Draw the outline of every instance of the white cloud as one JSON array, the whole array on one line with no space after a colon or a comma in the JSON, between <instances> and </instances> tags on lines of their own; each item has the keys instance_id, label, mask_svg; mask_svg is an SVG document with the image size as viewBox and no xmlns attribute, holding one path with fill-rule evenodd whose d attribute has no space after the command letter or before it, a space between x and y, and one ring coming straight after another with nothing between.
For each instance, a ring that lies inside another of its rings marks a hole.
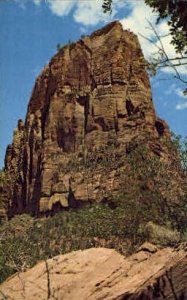
<instances>
[{"instance_id":1,"label":"white cloud","mask_svg":"<svg viewBox=\"0 0 187 300\"><path fill-rule=\"evenodd\" d=\"M172 83L169 88L167 88L164 92L165 95L170 95L174 93L176 93L176 84L174 83Z\"/></svg>"},{"instance_id":2,"label":"white cloud","mask_svg":"<svg viewBox=\"0 0 187 300\"><path fill-rule=\"evenodd\" d=\"M52 13L60 17L62 17L66 16L73 11L73 15L74 19L77 23L80 23L85 26L92 25L92 26L96 25L100 22L107 22L111 21L117 12L127 4L124 0L113 0L113 10L111 15L108 13L103 13L102 4L103 4L103 0L32 0L34 4L38 5L45 1L46 5L48 5Z\"/></svg>"},{"instance_id":3,"label":"white cloud","mask_svg":"<svg viewBox=\"0 0 187 300\"><path fill-rule=\"evenodd\" d=\"M157 15L153 14L152 9L145 5L144 2L140 1L136 1L136 2L133 1L128 3L131 10L131 12L128 16L121 20L122 26L123 24L124 29L129 29L135 33L139 36L139 40L142 47L142 49L146 58L149 58L150 54L154 51L156 50L154 45L149 42L146 38L148 38L148 39L153 37L153 33L150 29L148 24L148 20L152 22L156 22Z\"/></svg>"},{"instance_id":4,"label":"white cloud","mask_svg":"<svg viewBox=\"0 0 187 300\"><path fill-rule=\"evenodd\" d=\"M67 16L75 5L77 4L77 0L64 0L66 1L58 0L48 0L46 3L48 4L50 9L51 9L52 13L60 17Z\"/></svg>"},{"instance_id":5,"label":"white cloud","mask_svg":"<svg viewBox=\"0 0 187 300\"><path fill-rule=\"evenodd\" d=\"M113 15L111 16L108 14L103 14L102 7L103 0L91 1L81 1L81 0L77 2L77 7L74 13L74 17L75 21L84 25L95 25L102 21L109 21L112 19Z\"/></svg>"},{"instance_id":6,"label":"white cloud","mask_svg":"<svg viewBox=\"0 0 187 300\"><path fill-rule=\"evenodd\" d=\"M33 0L34 4L36 5L40 5L42 0Z\"/></svg>"},{"instance_id":7,"label":"white cloud","mask_svg":"<svg viewBox=\"0 0 187 300\"><path fill-rule=\"evenodd\" d=\"M129 29L138 35L139 39L145 58L148 59L154 56L158 52L158 48L161 47L160 42L157 40L155 35L148 22L150 22L155 28L158 35L162 37L161 39L166 53L169 58L173 58L177 56L174 47L171 43L171 35L169 35L169 27L167 21L163 21L156 26L155 25L156 20L157 16L152 10L149 6L145 5L144 1L129 1L129 6L131 9L131 13L126 17L121 20L122 26L123 24L124 29ZM178 72L183 75L187 74L187 66L181 66L177 68ZM168 73L175 73L175 69L170 67L166 68L162 68L162 71ZM154 41L153 44L150 40ZM175 62L177 63L181 61Z\"/></svg>"},{"instance_id":8,"label":"white cloud","mask_svg":"<svg viewBox=\"0 0 187 300\"><path fill-rule=\"evenodd\" d=\"M178 110L182 110L187 109L187 102L183 102L185 103L177 104L176 106L177 111Z\"/></svg>"},{"instance_id":9,"label":"white cloud","mask_svg":"<svg viewBox=\"0 0 187 300\"><path fill-rule=\"evenodd\" d=\"M113 7L112 12L111 14L107 13L104 13L102 8L103 0L89 0L85 1L81 0L77 0L77 6L74 13L74 18L76 22L81 23L86 26L91 25L95 25L99 23L100 22L107 22L111 21L119 10L120 9L127 5L125 1L123 0L113 0Z\"/></svg>"},{"instance_id":10,"label":"white cloud","mask_svg":"<svg viewBox=\"0 0 187 300\"><path fill-rule=\"evenodd\" d=\"M45 3L48 3L52 13L60 17L62 17L68 15L72 10L74 19L77 23L80 23L85 26L92 25L92 26L96 25L100 22L107 22L113 19L114 16L120 8L121 8L125 5L123 0L114 0L113 5L113 10L111 15L109 14L104 14L102 8L103 0L64 0L66 1L58 0L49 0ZM40 0L33 0L36 1L42 1Z\"/></svg>"},{"instance_id":11,"label":"white cloud","mask_svg":"<svg viewBox=\"0 0 187 300\"><path fill-rule=\"evenodd\" d=\"M175 94L176 95L187 100L187 96L184 95L183 90L183 89L176 86L176 83L172 83L168 89L164 91L164 94L167 96ZM181 105L182 104L178 104L180 108Z\"/></svg>"},{"instance_id":12,"label":"white cloud","mask_svg":"<svg viewBox=\"0 0 187 300\"><path fill-rule=\"evenodd\" d=\"M180 103L179 102L176 106L176 110L182 110L187 109L187 101L184 102ZM175 94L180 97L185 99L186 101L187 99L187 97L183 94L183 90L180 88L176 88L175 90Z\"/></svg>"},{"instance_id":13,"label":"white cloud","mask_svg":"<svg viewBox=\"0 0 187 300\"><path fill-rule=\"evenodd\" d=\"M158 47L160 47L159 41L156 41L155 35L148 22L149 20L154 26L157 19L157 15L149 6L145 5L144 1L118 0L113 0L113 10L112 14L104 14L102 8L103 0L32 0L37 6L43 1L45 1L52 13L60 17L66 16L72 12L74 20L82 25L86 27L90 25L92 26L96 25L100 22L108 22L115 18L116 13L120 11L124 11L124 15L126 15L128 11L128 16L124 17L121 21L122 24L125 29L130 29L139 36L139 39L145 58L148 59L155 56L158 51ZM162 36L162 41L165 50L169 58L173 58L176 57L175 49L171 43L171 35L169 35L169 27L166 21L162 21L159 25L156 26L156 30L159 36ZM182 66L177 67L178 72L183 75L187 74L187 66ZM174 68L169 67L161 68L162 72L175 74ZM152 40L155 42L153 44L148 40ZM21 1L19 0L13 0L16 1Z\"/></svg>"}]
</instances>

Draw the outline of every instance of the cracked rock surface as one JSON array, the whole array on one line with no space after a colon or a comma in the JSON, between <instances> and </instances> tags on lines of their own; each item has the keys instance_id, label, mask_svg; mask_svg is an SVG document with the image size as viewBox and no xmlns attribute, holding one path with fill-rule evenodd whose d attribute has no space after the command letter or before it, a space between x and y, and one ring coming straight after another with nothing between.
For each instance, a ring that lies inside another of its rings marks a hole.
<instances>
[{"instance_id":1,"label":"cracked rock surface","mask_svg":"<svg viewBox=\"0 0 187 300\"><path fill-rule=\"evenodd\" d=\"M74 300L79 299L83 300L120 299L168 299L172 300L181 299L187 299L187 245L183 244L174 249L170 248L160 249L150 243L145 243L139 250L139 251L131 256L126 258L115 251L115 250L103 248L93 248L82 251L81 250L67 254L57 256L44 262L40 262L34 267L25 272L14 275L4 282L0 287L0 299L55 299Z\"/></svg>"}]
</instances>

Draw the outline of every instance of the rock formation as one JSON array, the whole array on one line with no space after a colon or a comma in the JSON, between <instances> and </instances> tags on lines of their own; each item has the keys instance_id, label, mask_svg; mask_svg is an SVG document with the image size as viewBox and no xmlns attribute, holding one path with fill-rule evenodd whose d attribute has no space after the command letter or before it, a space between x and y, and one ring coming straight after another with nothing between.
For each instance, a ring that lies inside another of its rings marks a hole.
<instances>
[{"instance_id":1,"label":"rock formation","mask_svg":"<svg viewBox=\"0 0 187 300\"><path fill-rule=\"evenodd\" d=\"M14 133L13 142L7 149L5 163L5 168L12 180L11 189L12 196L9 211L10 215L25 212L39 213L49 211L59 206L66 208L75 207L86 201L102 201L108 191L112 193L119 189L119 177L115 163L128 152L129 143L133 141L137 143L146 143L153 152L160 156L164 155L163 139L171 138L166 123L157 117L153 105L149 80L145 67L145 61L137 37L132 33L123 29L119 22L114 22L95 32L91 35L64 47L55 55L37 79L28 107L25 123L19 119L17 128ZM101 167L107 154L114 167L107 170Z\"/></svg>"},{"instance_id":2,"label":"rock formation","mask_svg":"<svg viewBox=\"0 0 187 300\"><path fill-rule=\"evenodd\" d=\"M112 249L100 248L93 248L82 251L81 250L67 254L57 256L44 262L41 262L31 269L13 276L4 282L0 287L0 299L27 299L53 299L74 300L78 299L85 300L95 300L108 299L118 300L127 299L131 300L140 299L161 299L168 299L172 300L181 299L187 299L187 245L181 245L175 249L168 248L160 249L151 244L145 243L138 252L127 258L124 257Z\"/></svg>"}]
</instances>

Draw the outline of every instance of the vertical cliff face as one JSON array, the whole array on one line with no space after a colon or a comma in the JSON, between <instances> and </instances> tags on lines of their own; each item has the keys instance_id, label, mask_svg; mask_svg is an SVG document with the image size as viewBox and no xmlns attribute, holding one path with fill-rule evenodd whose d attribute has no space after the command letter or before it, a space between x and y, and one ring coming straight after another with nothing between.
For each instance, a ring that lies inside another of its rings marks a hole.
<instances>
[{"instance_id":1,"label":"vertical cliff face","mask_svg":"<svg viewBox=\"0 0 187 300\"><path fill-rule=\"evenodd\" d=\"M152 101L149 79L145 70L145 61L137 37L132 33L124 30L119 22L113 22L95 33L63 48L55 55L37 79L29 104L25 124L20 120L14 136L12 145L8 145L5 162L5 167L12 179L12 195L10 213L14 214L26 211L36 213L50 210L57 206L65 207L77 205L83 201L101 201L105 196L106 191L116 191L120 185L115 162L119 161L119 157L126 155L128 145L133 141L140 143L146 141L152 151L162 156L162 140L169 137L169 131L167 125L161 120L156 117ZM113 165L107 173L102 167L103 158L108 152Z\"/></svg>"}]
</instances>

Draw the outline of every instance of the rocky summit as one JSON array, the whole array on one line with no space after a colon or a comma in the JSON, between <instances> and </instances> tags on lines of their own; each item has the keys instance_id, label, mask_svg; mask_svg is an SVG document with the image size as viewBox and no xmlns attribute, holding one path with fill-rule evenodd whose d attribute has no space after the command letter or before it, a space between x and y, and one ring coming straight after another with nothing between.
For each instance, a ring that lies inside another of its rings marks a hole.
<instances>
[{"instance_id":1,"label":"rocky summit","mask_svg":"<svg viewBox=\"0 0 187 300\"><path fill-rule=\"evenodd\" d=\"M115 194L120 188L120 169L124 168L123 161L125 157L129 152L133 143L148 145L148 149L160 157L167 157L167 152L163 140L171 138L167 124L156 116L153 104L149 80L146 70L146 65L137 36L128 30L124 30L119 22L113 22L89 36L85 36L78 41L67 45L60 49L41 73L36 81L29 104L25 122L19 119L17 128L14 133L12 144L7 147L5 162L5 169L11 179L11 198L8 209L10 215L25 212L36 214L45 213L60 208L76 207L86 202L101 201L106 198L107 193ZM106 168L109 163L111 168Z\"/></svg>"}]
</instances>

